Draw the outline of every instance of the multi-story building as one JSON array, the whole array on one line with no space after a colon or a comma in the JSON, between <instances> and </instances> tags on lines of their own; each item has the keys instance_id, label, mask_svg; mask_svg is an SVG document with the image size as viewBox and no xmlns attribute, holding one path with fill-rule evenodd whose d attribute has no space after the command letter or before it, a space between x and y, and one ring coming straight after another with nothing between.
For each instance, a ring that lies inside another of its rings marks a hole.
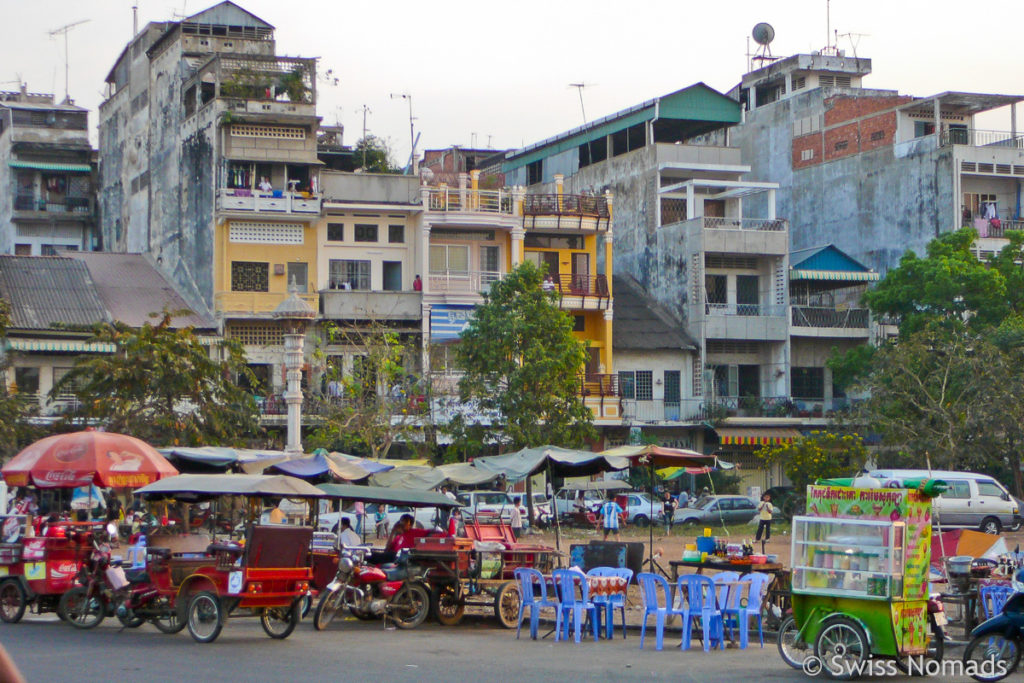
<instances>
[{"instance_id":1,"label":"multi-story building","mask_svg":"<svg viewBox=\"0 0 1024 683\"><path fill-rule=\"evenodd\" d=\"M67 100L57 104L52 94L29 93L23 85L19 92L0 92L0 189L0 254L35 255L53 255L57 249L85 251L98 247L95 219L92 148L88 138L88 112Z\"/></svg>"},{"instance_id":2,"label":"multi-story building","mask_svg":"<svg viewBox=\"0 0 1024 683\"><path fill-rule=\"evenodd\" d=\"M1017 126L1016 106L1024 97L950 91L927 97L906 96L896 91L864 88L863 80L871 71L871 61L832 51L822 54L798 54L769 64L746 74L731 94L745 108L743 123L728 130L729 140L740 147L754 177L779 183L778 211L791 218L791 244L797 250L829 243L881 274L895 265L908 249L922 254L928 242L938 235L967 225L979 229L979 251L999 249L1004 230L1022 228L1020 183L1024 175L1024 140ZM1008 120L1002 130L982 129L978 122L994 120Z\"/></svg>"}]
</instances>

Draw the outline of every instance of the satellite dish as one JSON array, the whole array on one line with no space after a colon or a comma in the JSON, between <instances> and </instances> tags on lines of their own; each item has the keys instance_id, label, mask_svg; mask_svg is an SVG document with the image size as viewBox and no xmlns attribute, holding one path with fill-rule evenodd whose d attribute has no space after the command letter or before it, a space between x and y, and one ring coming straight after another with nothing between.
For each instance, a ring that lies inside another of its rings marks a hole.
<instances>
[{"instance_id":1,"label":"satellite dish","mask_svg":"<svg viewBox=\"0 0 1024 683\"><path fill-rule=\"evenodd\" d=\"M759 44L765 46L769 45L773 40L775 36L774 28L769 24L765 22L760 22L754 26L752 33L753 39Z\"/></svg>"}]
</instances>

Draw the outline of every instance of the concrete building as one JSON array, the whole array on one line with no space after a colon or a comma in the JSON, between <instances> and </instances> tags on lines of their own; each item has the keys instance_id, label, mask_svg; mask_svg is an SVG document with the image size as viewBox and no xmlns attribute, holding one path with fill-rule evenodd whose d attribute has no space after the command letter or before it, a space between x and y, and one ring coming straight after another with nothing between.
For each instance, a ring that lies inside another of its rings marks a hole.
<instances>
[{"instance_id":1,"label":"concrete building","mask_svg":"<svg viewBox=\"0 0 1024 683\"><path fill-rule=\"evenodd\" d=\"M744 106L744 121L727 132L729 142L740 148L754 178L778 183L777 210L791 219L790 242L795 250L829 243L883 275L909 249L921 254L935 236L968 225L980 231L979 251L1001 248L1004 230L1021 228L1021 181L1024 177L1024 140L1017 128L1016 106L1022 96L952 92L920 97L863 87L871 68L871 60L833 52L824 54L801 54L782 59L746 74L730 95ZM979 115L1003 118L1001 130L981 129Z\"/></svg>"},{"instance_id":2,"label":"concrete building","mask_svg":"<svg viewBox=\"0 0 1024 683\"><path fill-rule=\"evenodd\" d=\"M99 247L99 238L96 228L92 148L88 138L88 111L68 101L56 103L53 94L30 93L24 85L19 92L0 92L0 189L0 254L35 255L54 255L57 249L86 251Z\"/></svg>"}]
</instances>

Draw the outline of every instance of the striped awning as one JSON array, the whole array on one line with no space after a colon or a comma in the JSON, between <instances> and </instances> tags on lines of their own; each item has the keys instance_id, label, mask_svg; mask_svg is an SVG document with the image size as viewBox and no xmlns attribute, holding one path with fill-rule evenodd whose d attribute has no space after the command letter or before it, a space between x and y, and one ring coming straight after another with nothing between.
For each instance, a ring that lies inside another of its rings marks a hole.
<instances>
[{"instance_id":1,"label":"striped awning","mask_svg":"<svg viewBox=\"0 0 1024 683\"><path fill-rule=\"evenodd\" d=\"M7 339L5 343L5 348L10 350L28 352L79 352L102 353L113 353L116 349L116 345L111 343L97 342L90 342L79 340L41 340Z\"/></svg>"},{"instance_id":2,"label":"striped awning","mask_svg":"<svg viewBox=\"0 0 1024 683\"><path fill-rule=\"evenodd\" d=\"M9 166L13 168L25 168L39 170L54 171L77 172L90 172L92 169L89 164L49 162L26 161L18 160L13 160L9 162Z\"/></svg>"},{"instance_id":3,"label":"striped awning","mask_svg":"<svg viewBox=\"0 0 1024 683\"><path fill-rule=\"evenodd\" d=\"M797 269L791 269L790 274L790 280L818 280L841 281L859 282L866 281L876 281L880 279L878 272L863 271L808 270Z\"/></svg>"},{"instance_id":4,"label":"striped awning","mask_svg":"<svg viewBox=\"0 0 1024 683\"><path fill-rule=\"evenodd\" d=\"M791 427L716 427L715 431L719 438L721 445L757 446L772 445L791 442L796 438L802 436L799 430Z\"/></svg>"}]
</instances>

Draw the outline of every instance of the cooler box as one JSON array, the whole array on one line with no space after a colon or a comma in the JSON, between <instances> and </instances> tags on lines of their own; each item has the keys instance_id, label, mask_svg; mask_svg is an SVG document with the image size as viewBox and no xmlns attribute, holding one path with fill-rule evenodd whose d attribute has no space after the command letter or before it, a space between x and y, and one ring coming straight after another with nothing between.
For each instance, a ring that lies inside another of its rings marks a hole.
<instances>
[{"instance_id":1,"label":"cooler box","mask_svg":"<svg viewBox=\"0 0 1024 683\"><path fill-rule=\"evenodd\" d=\"M703 553L713 554L715 550L715 537L707 537L701 536L696 538L696 548L698 552Z\"/></svg>"}]
</instances>

